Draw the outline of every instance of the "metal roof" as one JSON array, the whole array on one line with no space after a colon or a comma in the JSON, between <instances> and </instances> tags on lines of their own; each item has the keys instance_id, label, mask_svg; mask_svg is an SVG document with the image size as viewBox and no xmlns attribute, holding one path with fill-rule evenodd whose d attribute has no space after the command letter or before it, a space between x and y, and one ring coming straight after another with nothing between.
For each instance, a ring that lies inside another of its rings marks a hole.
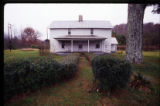
<instances>
[{"instance_id":1,"label":"metal roof","mask_svg":"<svg viewBox=\"0 0 160 106\"><path fill-rule=\"evenodd\" d=\"M118 42L116 38L114 37L112 37L111 40L111 44L118 44Z\"/></svg>"},{"instance_id":2,"label":"metal roof","mask_svg":"<svg viewBox=\"0 0 160 106\"><path fill-rule=\"evenodd\" d=\"M79 36L75 35L76 36L72 35L68 35L64 36L56 37L53 39L60 39L58 40L65 39L69 39L67 40L72 39L77 39L90 40L97 40L100 39L98 40L107 39L106 37L97 37L96 35L92 35L88 36L90 35L86 36L80 35Z\"/></svg>"},{"instance_id":3,"label":"metal roof","mask_svg":"<svg viewBox=\"0 0 160 106\"><path fill-rule=\"evenodd\" d=\"M76 21L54 21L50 24L50 28L113 28L113 27L109 21L100 21L94 20L96 21L92 20L83 20L82 22Z\"/></svg>"}]
</instances>

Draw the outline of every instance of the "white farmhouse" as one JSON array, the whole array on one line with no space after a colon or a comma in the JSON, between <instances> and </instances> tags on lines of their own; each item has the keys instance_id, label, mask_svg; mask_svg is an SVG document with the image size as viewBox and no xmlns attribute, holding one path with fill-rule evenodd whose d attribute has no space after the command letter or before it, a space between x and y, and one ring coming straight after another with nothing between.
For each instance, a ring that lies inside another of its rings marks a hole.
<instances>
[{"instance_id":1,"label":"white farmhouse","mask_svg":"<svg viewBox=\"0 0 160 106\"><path fill-rule=\"evenodd\" d=\"M90 52L109 53L114 52L117 50L117 46L118 42L117 42L116 38L111 37L112 31L112 26L110 22L108 21L95 21L83 20L83 18L81 14L78 21L53 21L50 26L50 52L55 53L61 53L80 52Z\"/></svg>"}]
</instances>

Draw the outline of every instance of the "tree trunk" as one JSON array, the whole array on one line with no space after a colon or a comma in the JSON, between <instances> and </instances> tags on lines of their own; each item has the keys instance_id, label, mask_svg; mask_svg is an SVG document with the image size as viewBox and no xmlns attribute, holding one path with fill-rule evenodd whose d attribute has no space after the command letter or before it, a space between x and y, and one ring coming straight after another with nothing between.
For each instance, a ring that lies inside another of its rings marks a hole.
<instances>
[{"instance_id":1,"label":"tree trunk","mask_svg":"<svg viewBox=\"0 0 160 106\"><path fill-rule=\"evenodd\" d=\"M144 12L146 5L142 4L128 4L128 24L127 33L128 31L126 42L126 56L125 58L132 63L141 63L143 62L142 55L142 45L143 29L143 22Z\"/></svg>"}]
</instances>

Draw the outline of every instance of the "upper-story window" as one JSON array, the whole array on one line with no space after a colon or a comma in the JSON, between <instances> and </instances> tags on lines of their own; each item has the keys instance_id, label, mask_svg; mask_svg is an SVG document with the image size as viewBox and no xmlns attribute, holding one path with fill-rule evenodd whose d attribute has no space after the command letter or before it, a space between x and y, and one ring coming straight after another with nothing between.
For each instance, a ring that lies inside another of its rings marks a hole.
<instances>
[{"instance_id":1,"label":"upper-story window","mask_svg":"<svg viewBox=\"0 0 160 106\"><path fill-rule=\"evenodd\" d=\"M91 34L93 34L93 28L91 28Z\"/></svg>"},{"instance_id":2,"label":"upper-story window","mask_svg":"<svg viewBox=\"0 0 160 106\"><path fill-rule=\"evenodd\" d=\"M72 34L71 33L71 29L68 29L68 35Z\"/></svg>"}]
</instances>

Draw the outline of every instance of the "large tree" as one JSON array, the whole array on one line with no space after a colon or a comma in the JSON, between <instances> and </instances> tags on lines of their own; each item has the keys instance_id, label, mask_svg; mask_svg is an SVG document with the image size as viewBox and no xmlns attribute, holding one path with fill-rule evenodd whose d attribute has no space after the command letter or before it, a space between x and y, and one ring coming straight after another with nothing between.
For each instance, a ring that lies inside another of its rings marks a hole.
<instances>
[{"instance_id":1,"label":"large tree","mask_svg":"<svg viewBox=\"0 0 160 106\"><path fill-rule=\"evenodd\" d=\"M141 63L143 62L142 55L142 45L143 29L143 22L144 12L146 5L147 4L128 4L128 24L127 33L126 50L126 60L128 60L132 63Z\"/></svg>"},{"instance_id":2,"label":"large tree","mask_svg":"<svg viewBox=\"0 0 160 106\"><path fill-rule=\"evenodd\" d=\"M22 37L22 41L28 43L29 45L33 44L37 42L37 39L42 35L37 31L35 31L32 27L29 27L25 28L21 36Z\"/></svg>"},{"instance_id":3,"label":"large tree","mask_svg":"<svg viewBox=\"0 0 160 106\"><path fill-rule=\"evenodd\" d=\"M143 30L143 23L144 11L147 5L154 5L155 7L153 11L151 12L156 13L158 13L159 15L160 11L160 5L158 4L129 4L128 7L128 24L127 33L126 50L126 60L128 60L132 63L141 63L143 62L142 55L142 46Z\"/></svg>"}]
</instances>

